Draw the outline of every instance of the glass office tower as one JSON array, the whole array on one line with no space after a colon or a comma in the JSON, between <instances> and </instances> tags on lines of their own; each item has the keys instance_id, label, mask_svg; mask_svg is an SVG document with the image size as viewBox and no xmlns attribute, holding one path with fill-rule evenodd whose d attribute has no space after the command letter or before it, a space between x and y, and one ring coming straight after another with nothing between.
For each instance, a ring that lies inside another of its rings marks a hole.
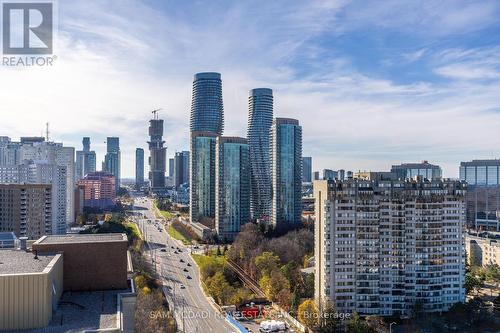
<instances>
[{"instance_id":1,"label":"glass office tower","mask_svg":"<svg viewBox=\"0 0 500 333\"><path fill-rule=\"evenodd\" d=\"M270 139L272 191L271 225L276 229L281 230L286 230L295 226L301 223L301 213L302 209L301 202L302 162L302 129L299 124L298 120L286 118L276 118L273 122L271 129Z\"/></svg>"},{"instance_id":2,"label":"glass office tower","mask_svg":"<svg viewBox=\"0 0 500 333\"><path fill-rule=\"evenodd\" d=\"M500 159L490 159L488 160L475 160L467 162L461 162L459 170L460 180L468 183L466 199L467 209L467 222L469 226L479 230L485 230L500 231Z\"/></svg>"},{"instance_id":3,"label":"glass office tower","mask_svg":"<svg viewBox=\"0 0 500 333\"><path fill-rule=\"evenodd\" d=\"M221 242L233 241L240 230L242 225L250 221L250 170L249 147L247 139L236 137L218 137L216 148L216 196L215 229Z\"/></svg>"},{"instance_id":4,"label":"glass office tower","mask_svg":"<svg viewBox=\"0 0 500 333\"><path fill-rule=\"evenodd\" d=\"M136 189L140 189L144 184L144 149L140 148L136 148L136 153L135 157L136 157L135 178L135 185Z\"/></svg>"},{"instance_id":5,"label":"glass office tower","mask_svg":"<svg viewBox=\"0 0 500 333\"><path fill-rule=\"evenodd\" d=\"M218 73L206 72L195 74L193 83L190 127L191 131L196 131L213 132L221 135L223 131L224 122L221 75Z\"/></svg>"},{"instance_id":6,"label":"glass office tower","mask_svg":"<svg viewBox=\"0 0 500 333\"><path fill-rule=\"evenodd\" d=\"M215 151L217 134L213 132L198 132L196 131L191 133L191 140L190 144L191 158L190 187L190 218L191 222L196 221L201 221L208 218L213 220L215 216Z\"/></svg>"},{"instance_id":7,"label":"glass office tower","mask_svg":"<svg viewBox=\"0 0 500 333\"><path fill-rule=\"evenodd\" d=\"M121 174L121 155L119 141L119 137L108 137L107 140L107 153L106 153L103 167L103 171L106 171L112 174L115 178L115 184L116 192L118 192L121 184L120 180Z\"/></svg>"},{"instance_id":8,"label":"glass office tower","mask_svg":"<svg viewBox=\"0 0 500 333\"><path fill-rule=\"evenodd\" d=\"M312 181L312 157L303 157L302 160L302 182L307 183L311 183Z\"/></svg>"},{"instance_id":9,"label":"glass office tower","mask_svg":"<svg viewBox=\"0 0 500 333\"><path fill-rule=\"evenodd\" d=\"M420 176L425 179L432 180L438 180L442 178L442 171L440 166L431 164L427 160L420 163L405 163L398 165L393 165L390 171L395 173L399 179L410 179L416 176Z\"/></svg>"},{"instance_id":10,"label":"glass office tower","mask_svg":"<svg viewBox=\"0 0 500 333\"><path fill-rule=\"evenodd\" d=\"M247 134L250 153L251 183L251 210L252 218L268 221L270 212L271 186L270 166L269 157L269 134L273 119L273 93L271 89L265 88L250 89L249 98L248 131Z\"/></svg>"}]
</instances>

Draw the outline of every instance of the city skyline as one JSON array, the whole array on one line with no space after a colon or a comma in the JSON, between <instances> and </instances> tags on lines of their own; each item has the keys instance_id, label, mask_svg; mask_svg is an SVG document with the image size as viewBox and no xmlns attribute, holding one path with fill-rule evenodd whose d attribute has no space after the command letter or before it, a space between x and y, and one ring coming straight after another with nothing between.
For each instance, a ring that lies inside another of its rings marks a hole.
<instances>
[{"instance_id":1,"label":"city skyline","mask_svg":"<svg viewBox=\"0 0 500 333\"><path fill-rule=\"evenodd\" d=\"M247 90L259 87L270 87L275 93L275 117L287 116L299 119L304 130L304 156L313 156L314 169L381 170L398 163L427 161L442 166L444 177L458 177L459 161L499 157L500 151L495 145L497 131L500 78L498 56L498 3L489 1L473 4L463 1L416 5L388 2L379 6L343 1L288 2L285 7L277 3L261 3L259 15L247 16L254 4L217 2L211 5L211 15L205 15L206 8L196 3L189 4L131 1L118 6L76 1L59 4L58 62L51 68L0 68L0 83L10 89L0 92L5 112L26 116L6 118L1 127L3 132L13 138L41 133L49 121L53 140L80 149L82 137L91 136L98 162L103 160L106 136L119 136L122 140L123 177L134 176L134 155L136 147L147 148L147 121L153 108L162 107L169 156L189 146L189 120L192 74L204 71L216 71L222 73L226 135L246 136ZM253 37L254 43L241 43L241 36ZM278 9L284 12L278 19L274 14ZM30 99L21 98L30 90ZM407 126L416 122L422 126Z\"/></svg>"}]
</instances>

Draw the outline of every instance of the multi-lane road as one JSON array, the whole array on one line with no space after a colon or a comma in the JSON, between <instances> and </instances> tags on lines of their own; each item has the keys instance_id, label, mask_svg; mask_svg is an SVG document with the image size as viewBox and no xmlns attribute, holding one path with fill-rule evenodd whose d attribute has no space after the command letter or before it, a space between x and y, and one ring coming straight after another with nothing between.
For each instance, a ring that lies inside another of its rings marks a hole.
<instances>
[{"instance_id":1,"label":"multi-lane road","mask_svg":"<svg viewBox=\"0 0 500 333\"><path fill-rule=\"evenodd\" d=\"M170 305L170 309L173 310L180 331L188 333L222 333L236 331L226 321L223 316L218 312L205 296L200 285L199 270L189 254L190 248L185 246L180 242L170 237L160 222L156 220L152 200L145 197L135 196L134 201L134 210L137 224L147 239L146 254L153 262L158 273L161 277L164 285L164 290ZM136 216L141 213L141 217Z\"/></svg>"}]
</instances>

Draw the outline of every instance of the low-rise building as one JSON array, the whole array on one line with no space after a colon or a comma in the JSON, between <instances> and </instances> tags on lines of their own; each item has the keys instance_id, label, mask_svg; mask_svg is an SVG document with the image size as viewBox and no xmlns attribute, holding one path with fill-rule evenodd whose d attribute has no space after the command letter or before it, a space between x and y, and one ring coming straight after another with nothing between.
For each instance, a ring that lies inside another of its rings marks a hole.
<instances>
[{"instance_id":1,"label":"low-rise building","mask_svg":"<svg viewBox=\"0 0 500 333\"><path fill-rule=\"evenodd\" d=\"M468 261L470 265L487 267L489 265L500 265L500 240L474 236L470 235L466 235L466 250Z\"/></svg>"},{"instance_id":2,"label":"low-rise building","mask_svg":"<svg viewBox=\"0 0 500 333\"><path fill-rule=\"evenodd\" d=\"M127 238L125 234L70 234L72 235L45 236L33 243L32 248L26 248L26 238L20 239L20 248L12 249L0 249L0 330L41 329L40 332L60 333L73 332L133 332L136 296L133 281L131 277L132 267L130 257L127 250Z\"/></svg>"},{"instance_id":3,"label":"low-rise building","mask_svg":"<svg viewBox=\"0 0 500 333\"><path fill-rule=\"evenodd\" d=\"M68 234L61 236L45 236L36 241L32 246L33 250L39 253L63 253L65 258L64 263L64 290L73 291L124 289L128 288L127 277L128 257L127 253L128 243L127 238L125 234Z\"/></svg>"},{"instance_id":4,"label":"low-rise building","mask_svg":"<svg viewBox=\"0 0 500 333\"><path fill-rule=\"evenodd\" d=\"M36 255L30 252L12 249L1 249L0 254L0 330L13 330L39 328L48 326L63 291L63 254L55 254Z\"/></svg>"}]
</instances>

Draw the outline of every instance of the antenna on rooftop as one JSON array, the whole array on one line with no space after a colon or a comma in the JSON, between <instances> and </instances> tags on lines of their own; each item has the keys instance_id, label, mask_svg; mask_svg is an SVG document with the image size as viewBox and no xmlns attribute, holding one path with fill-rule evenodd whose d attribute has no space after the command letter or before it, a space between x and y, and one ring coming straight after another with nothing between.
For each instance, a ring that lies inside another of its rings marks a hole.
<instances>
[{"instance_id":1,"label":"antenna on rooftop","mask_svg":"<svg viewBox=\"0 0 500 333\"><path fill-rule=\"evenodd\" d=\"M46 140L48 143L49 139L49 122L47 122L46 125Z\"/></svg>"}]
</instances>

